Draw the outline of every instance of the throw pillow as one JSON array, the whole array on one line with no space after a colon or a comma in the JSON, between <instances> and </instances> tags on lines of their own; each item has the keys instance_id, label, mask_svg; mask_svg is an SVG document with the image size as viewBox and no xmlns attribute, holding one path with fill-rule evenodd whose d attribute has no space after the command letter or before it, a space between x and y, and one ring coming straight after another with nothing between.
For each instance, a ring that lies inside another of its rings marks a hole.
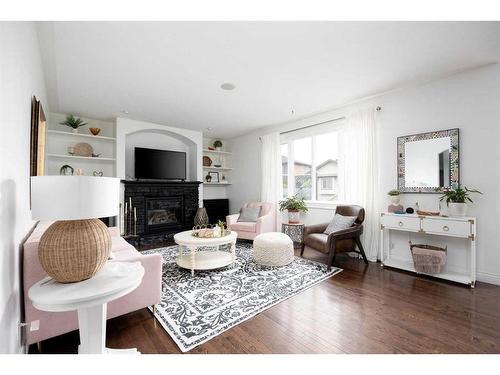
<instances>
[{"instance_id":1,"label":"throw pillow","mask_svg":"<svg viewBox=\"0 0 500 375\"><path fill-rule=\"evenodd\" d=\"M260 213L261 207L251 207L253 208L247 207L241 208L240 215L237 221L240 222L257 222Z\"/></svg>"},{"instance_id":2,"label":"throw pillow","mask_svg":"<svg viewBox=\"0 0 500 375\"><path fill-rule=\"evenodd\" d=\"M325 230L324 233L328 235L335 232L349 228L352 226L357 218L357 216L344 216L337 214L336 213L334 217L331 221Z\"/></svg>"}]
</instances>

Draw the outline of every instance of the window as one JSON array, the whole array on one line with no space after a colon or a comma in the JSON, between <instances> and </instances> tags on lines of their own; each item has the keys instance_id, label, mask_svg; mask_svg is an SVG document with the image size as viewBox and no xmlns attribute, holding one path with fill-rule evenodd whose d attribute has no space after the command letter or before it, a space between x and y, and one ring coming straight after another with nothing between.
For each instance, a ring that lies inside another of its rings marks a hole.
<instances>
[{"instance_id":1,"label":"window","mask_svg":"<svg viewBox=\"0 0 500 375\"><path fill-rule=\"evenodd\" d=\"M288 195L288 147L286 144L282 144L281 147L282 172L283 197L287 197Z\"/></svg>"},{"instance_id":2,"label":"window","mask_svg":"<svg viewBox=\"0 0 500 375\"><path fill-rule=\"evenodd\" d=\"M313 201L336 201L338 198L338 136L337 131L329 131L305 137L286 139L282 141L281 149L283 172L283 193L284 197L296 195L306 200Z\"/></svg>"}]
</instances>

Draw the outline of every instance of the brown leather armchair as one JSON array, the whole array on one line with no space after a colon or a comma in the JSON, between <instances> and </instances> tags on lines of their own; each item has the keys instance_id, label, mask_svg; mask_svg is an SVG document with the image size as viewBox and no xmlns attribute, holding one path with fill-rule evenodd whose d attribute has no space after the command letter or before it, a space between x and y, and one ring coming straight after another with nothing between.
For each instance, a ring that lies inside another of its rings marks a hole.
<instances>
[{"instance_id":1,"label":"brown leather armchair","mask_svg":"<svg viewBox=\"0 0 500 375\"><path fill-rule=\"evenodd\" d=\"M365 218L365 209L356 205L347 205L343 206L337 206L335 213L344 216L358 216L352 227L332 233L329 235L323 233L327 227L329 223L318 224L304 227L304 238L301 250L301 256L303 255L305 246L329 255L328 260L328 268L330 269L335 259L336 253L347 252L356 252L361 254L365 263L368 263L360 238L363 231L363 222Z\"/></svg>"}]
</instances>

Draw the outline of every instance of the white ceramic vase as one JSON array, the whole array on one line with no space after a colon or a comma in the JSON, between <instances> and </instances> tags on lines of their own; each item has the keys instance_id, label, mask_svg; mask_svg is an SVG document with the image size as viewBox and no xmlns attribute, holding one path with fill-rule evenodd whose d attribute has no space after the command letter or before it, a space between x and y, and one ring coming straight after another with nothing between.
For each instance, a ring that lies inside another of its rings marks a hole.
<instances>
[{"instance_id":1,"label":"white ceramic vase","mask_svg":"<svg viewBox=\"0 0 500 375\"><path fill-rule=\"evenodd\" d=\"M289 209L288 214L288 219L289 223L299 223L300 221L300 211L290 211Z\"/></svg>"},{"instance_id":2,"label":"white ceramic vase","mask_svg":"<svg viewBox=\"0 0 500 375\"><path fill-rule=\"evenodd\" d=\"M398 195L391 195L393 196L389 196L391 203L395 205L398 205L400 201L400 196Z\"/></svg>"},{"instance_id":3,"label":"white ceramic vase","mask_svg":"<svg viewBox=\"0 0 500 375\"><path fill-rule=\"evenodd\" d=\"M450 217L465 217L467 213L467 204L465 203L455 203L451 202L449 203L448 204L448 213Z\"/></svg>"}]
</instances>

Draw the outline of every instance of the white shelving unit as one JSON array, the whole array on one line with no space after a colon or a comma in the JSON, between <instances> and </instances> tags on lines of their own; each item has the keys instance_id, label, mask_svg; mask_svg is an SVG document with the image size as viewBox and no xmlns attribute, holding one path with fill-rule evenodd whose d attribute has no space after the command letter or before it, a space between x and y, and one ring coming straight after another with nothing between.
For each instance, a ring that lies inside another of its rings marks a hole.
<instances>
[{"instance_id":1,"label":"white shelving unit","mask_svg":"<svg viewBox=\"0 0 500 375\"><path fill-rule=\"evenodd\" d=\"M114 122L97 120L88 118L81 119L89 125L82 127L75 134L71 129L59 124L65 120L66 114L50 113L48 119L48 128L46 132L46 142L45 173L49 175L59 175L61 166L66 165L71 166L74 170L81 169L84 175L91 175L102 172L103 176L113 177L116 176L116 126ZM101 154L97 157L76 156L68 154L68 147L73 146L80 142L84 142L91 145L95 154ZM95 136L89 132L89 127L96 127L101 129L100 135Z\"/></svg>"},{"instance_id":2,"label":"white shelving unit","mask_svg":"<svg viewBox=\"0 0 500 375\"><path fill-rule=\"evenodd\" d=\"M203 156L209 157L212 161L212 166L203 166L203 175L204 197L209 198L226 198L226 187L231 185L231 173L233 170L231 162L232 162L232 153L226 149L220 150L211 150L207 148L212 146L215 138L205 138L203 146ZM208 174L216 171L219 175L219 182L207 182L206 177ZM227 142L222 139L223 147L227 147ZM222 181L222 176L225 176L225 181ZM213 164L220 165L220 167L213 166L215 165Z\"/></svg>"}]
</instances>

